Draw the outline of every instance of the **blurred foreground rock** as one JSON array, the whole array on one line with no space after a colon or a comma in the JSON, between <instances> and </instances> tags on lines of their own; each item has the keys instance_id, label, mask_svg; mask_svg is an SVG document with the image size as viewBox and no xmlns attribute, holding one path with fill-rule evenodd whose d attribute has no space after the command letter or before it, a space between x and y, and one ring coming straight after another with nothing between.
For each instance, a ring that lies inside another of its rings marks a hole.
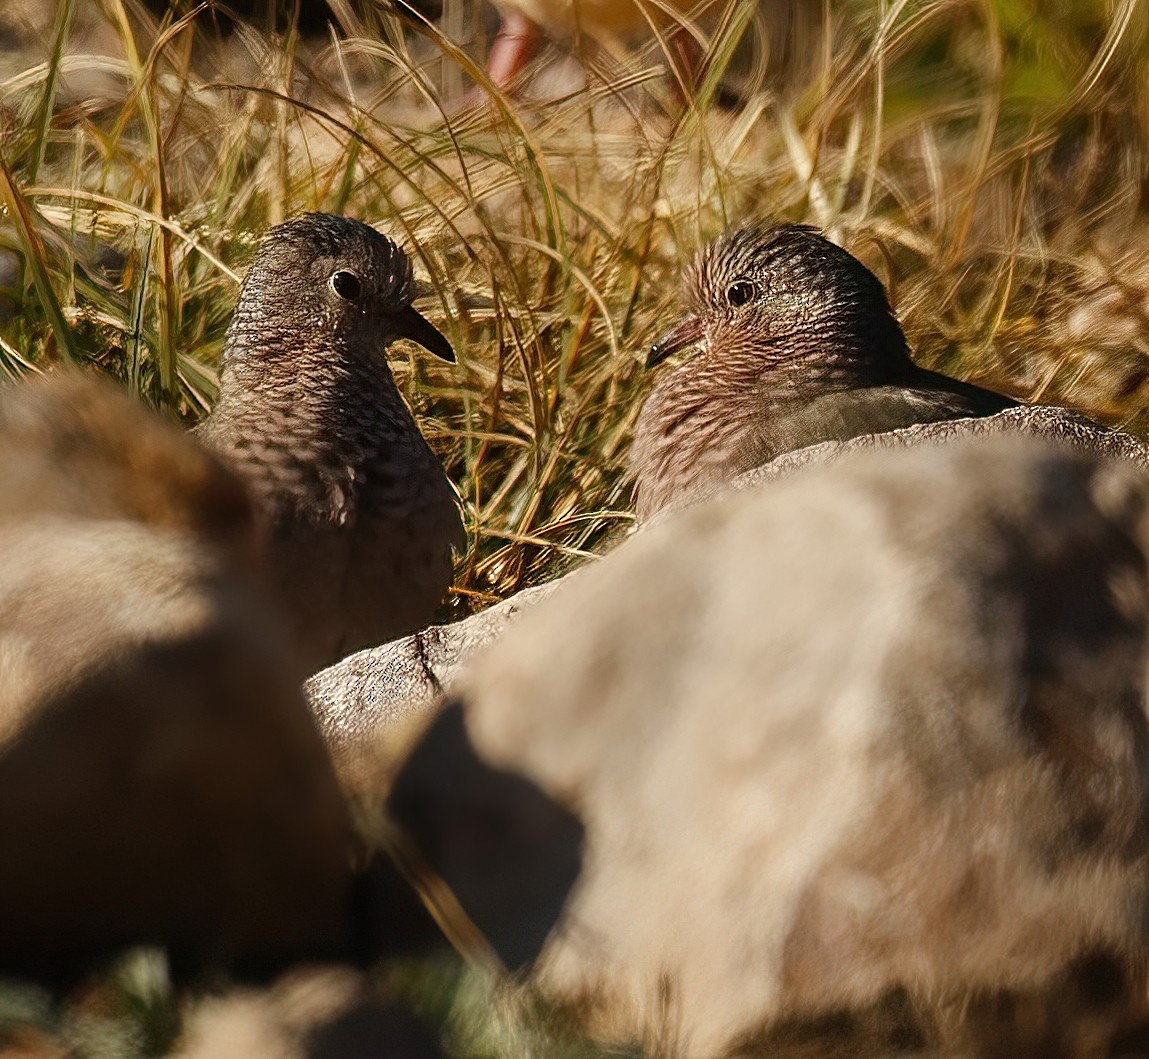
<instances>
[{"instance_id":1,"label":"blurred foreground rock","mask_svg":"<svg viewBox=\"0 0 1149 1059\"><path fill-rule=\"evenodd\" d=\"M398 776L390 801L393 812L470 912L467 894L513 894L514 923L535 912L556 922L535 962L535 982L603 1038L674 1044L676 1055L779 1054L813 1024L804 1054L831 1054L809 1044L844 1013L894 1009L885 1051L941 1035L979 1055L1058 1055L1063 1027L1042 1024L1034 1039L994 996L1036 996L1040 1005L1081 967L1113 967L1112 984L1091 987L1103 999L1126 995L1125 970L1145 957L1149 760L1145 716L1147 498L1144 472L1023 439L858 454L791 479L706 503L659 522L562 586L475 662ZM493 772L537 789L586 831L522 813L538 877L483 852L484 834L455 824L491 791L471 782ZM499 916L484 908L480 922L500 950ZM576 885L550 869L582 860Z\"/></svg>"},{"instance_id":2,"label":"blurred foreground rock","mask_svg":"<svg viewBox=\"0 0 1149 1059\"><path fill-rule=\"evenodd\" d=\"M220 1059L231 1056L246 1059L445 1059L444 1054L413 1015L380 1000L363 974L345 966L297 969L264 990L242 990L201 1002L191 1012L174 1059Z\"/></svg>"},{"instance_id":3,"label":"blurred foreground rock","mask_svg":"<svg viewBox=\"0 0 1149 1059\"><path fill-rule=\"evenodd\" d=\"M68 980L90 960L129 943L167 943L178 960L274 965L299 954L325 954L343 942L349 883L349 823L329 761L287 664L280 628L247 577L255 546L249 502L238 482L184 436L108 385L69 375L0 391L0 811L0 903L6 918L0 937L0 971Z\"/></svg>"}]
</instances>

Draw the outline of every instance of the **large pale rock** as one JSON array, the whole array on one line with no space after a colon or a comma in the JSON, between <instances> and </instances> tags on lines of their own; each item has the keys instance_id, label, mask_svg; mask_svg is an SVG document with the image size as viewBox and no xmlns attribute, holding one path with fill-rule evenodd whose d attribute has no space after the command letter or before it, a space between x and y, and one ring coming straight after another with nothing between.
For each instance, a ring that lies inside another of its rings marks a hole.
<instances>
[{"instance_id":1,"label":"large pale rock","mask_svg":"<svg viewBox=\"0 0 1149 1059\"><path fill-rule=\"evenodd\" d=\"M0 400L0 691L0 971L68 978L92 958L132 942L168 943L178 960L267 963L343 945L349 882L349 824L330 762L288 665L281 630L245 572L255 547L248 503L241 486L188 438L105 384L73 376L7 389Z\"/></svg>"},{"instance_id":2,"label":"large pale rock","mask_svg":"<svg viewBox=\"0 0 1149 1059\"><path fill-rule=\"evenodd\" d=\"M494 771L547 796L586 829L578 880L570 897L546 867L572 854L573 829L526 828L541 873L535 907L565 905L535 962L536 984L610 1039L675 1042L681 1056L721 1055L781 1023L866 1007L903 991L914 1005L1001 990L1039 990L1087 952L1106 950L1122 960L1144 956L1149 761L1145 714L1147 490L1144 473L1018 438L855 455L782 482L708 502L659 522L568 582L512 628L455 683L455 696L401 770L390 801L395 815L468 907L467 893L497 894L502 864L483 854L483 835L455 823L473 802L471 777ZM511 873L520 910L530 870L518 862Z\"/></svg>"}]
</instances>

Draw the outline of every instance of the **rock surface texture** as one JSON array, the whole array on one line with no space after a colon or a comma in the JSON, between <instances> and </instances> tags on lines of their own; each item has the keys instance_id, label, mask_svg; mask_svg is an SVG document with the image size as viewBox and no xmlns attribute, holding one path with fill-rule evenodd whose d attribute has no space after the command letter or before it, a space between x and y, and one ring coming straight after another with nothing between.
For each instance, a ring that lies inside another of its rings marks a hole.
<instances>
[{"instance_id":1,"label":"rock surface texture","mask_svg":"<svg viewBox=\"0 0 1149 1059\"><path fill-rule=\"evenodd\" d=\"M555 589L557 583L530 588L481 613L450 625L432 628L375 649L363 651L313 677L304 688L329 743L342 750L428 713L468 660L503 634L519 615ZM766 464L741 474L730 483L731 489L747 488L862 451L911 448L967 438L1028 436L1045 440L1087 457L1112 458L1149 471L1149 450L1141 441L1121 432L1108 430L1074 412L1049 406L1017 406L992 416L921 424L880 434L822 443L784 454Z\"/></svg>"},{"instance_id":2,"label":"rock surface texture","mask_svg":"<svg viewBox=\"0 0 1149 1059\"><path fill-rule=\"evenodd\" d=\"M0 901L6 920L0 935L0 972L64 978L83 971L85 962L132 943L168 943L178 961L269 963L342 945L349 880L349 824L330 762L294 680L283 633L250 574L257 547L250 505L241 483L189 439L105 383L70 376L7 389L0 396L0 668Z\"/></svg>"},{"instance_id":3,"label":"rock surface texture","mask_svg":"<svg viewBox=\"0 0 1149 1059\"><path fill-rule=\"evenodd\" d=\"M684 1057L738 1053L782 1024L908 997L911 1006L1008 990L1040 990L1081 958L1101 949L1120 961L1144 956L1149 778L1145 713L1147 484L1142 470L1063 452L1033 439L1001 439L857 455L793 478L701 504L656 524L572 579L521 619L454 684L454 697L397 777L390 804L458 894L480 886L467 872L485 872L485 893L497 890L498 859L483 862L475 832L459 833L446 806L469 804L468 769L459 768L461 743L482 767L528 782L572 815L584 830L579 877L535 963L536 984L608 1039L672 1042ZM569 858L574 831L537 826L528 836L542 865L552 847ZM562 890L537 896L553 908L566 898Z\"/></svg>"},{"instance_id":4,"label":"rock surface texture","mask_svg":"<svg viewBox=\"0 0 1149 1059\"><path fill-rule=\"evenodd\" d=\"M301 672L309 674L356 650L410 633L429 624L451 580L453 550L466 544L456 494L398 392L384 353L396 338L410 338L445 360L455 360L448 341L411 307L413 280L409 259L393 242L356 220L312 213L272 229L246 276L223 354L219 401L197 432L249 484L265 529L268 563L279 602L290 622Z\"/></svg>"},{"instance_id":5,"label":"rock surface texture","mask_svg":"<svg viewBox=\"0 0 1149 1059\"><path fill-rule=\"evenodd\" d=\"M330 746L341 751L392 728L417 720L435 706L465 663L484 647L495 640L523 612L548 595L554 586L549 584L527 589L499 604L459 622L443 626L433 626L411 636L354 655L310 678L304 689L322 731Z\"/></svg>"}]
</instances>

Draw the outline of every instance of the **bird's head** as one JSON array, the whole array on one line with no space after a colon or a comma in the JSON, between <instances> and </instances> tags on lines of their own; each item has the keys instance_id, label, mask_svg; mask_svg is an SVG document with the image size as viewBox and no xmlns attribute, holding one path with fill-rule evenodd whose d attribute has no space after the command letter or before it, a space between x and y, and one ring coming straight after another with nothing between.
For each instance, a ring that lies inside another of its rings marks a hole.
<instances>
[{"instance_id":1,"label":"bird's head","mask_svg":"<svg viewBox=\"0 0 1149 1059\"><path fill-rule=\"evenodd\" d=\"M721 361L758 376L796 369L806 372L881 379L908 361L905 339L880 282L860 261L807 225L761 224L724 234L703 250L685 275L687 314L652 346L646 363L649 368L688 346L699 345L708 361Z\"/></svg>"},{"instance_id":2,"label":"bird's head","mask_svg":"<svg viewBox=\"0 0 1149 1059\"><path fill-rule=\"evenodd\" d=\"M411 306L415 285L408 256L391 240L357 220L313 212L288 221L272 229L261 246L245 278L229 337L229 347L240 346L245 356L267 359L289 357L296 351L331 343L353 355L375 355L397 338L408 338L447 362L455 362L455 354L447 338Z\"/></svg>"}]
</instances>

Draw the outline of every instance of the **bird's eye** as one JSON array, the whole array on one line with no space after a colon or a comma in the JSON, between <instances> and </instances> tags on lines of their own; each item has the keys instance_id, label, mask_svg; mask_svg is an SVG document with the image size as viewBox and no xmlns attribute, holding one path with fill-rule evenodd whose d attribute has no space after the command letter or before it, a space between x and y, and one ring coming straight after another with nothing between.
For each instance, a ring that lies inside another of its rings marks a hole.
<instances>
[{"instance_id":1,"label":"bird's eye","mask_svg":"<svg viewBox=\"0 0 1149 1059\"><path fill-rule=\"evenodd\" d=\"M361 284L359 278L351 272L341 270L335 272L330 279L330 285L334 292L342 298L353 303L359 298L361 291Z\"/></svg>"},{"instance_id":2,"label":"bird's eye","mask_svg":"<svg viewBox=\"0 0 1149 1059\"><path fill-rule=\"evenodd\" d=\"M730 285L727 291L727 300L731 306L740 307L751 301L757 293L754 283L748 280L739 280Z\"/></svg>"}]
</instances>

